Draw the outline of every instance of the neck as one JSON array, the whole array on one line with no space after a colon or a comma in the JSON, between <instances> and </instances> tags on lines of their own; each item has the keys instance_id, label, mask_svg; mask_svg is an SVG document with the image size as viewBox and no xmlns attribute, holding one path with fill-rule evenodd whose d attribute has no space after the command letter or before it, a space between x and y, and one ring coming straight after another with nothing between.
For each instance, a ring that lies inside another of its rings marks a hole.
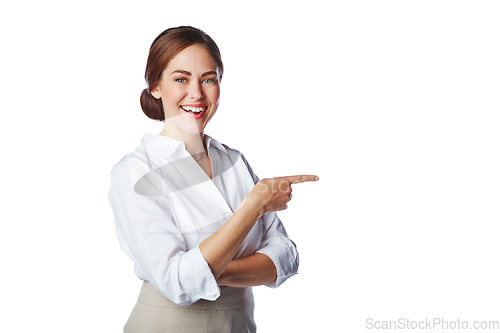
<instances>
[{"instance_id":1,"label":"neck","mask_svg":"<svg viewBox=\"0 0 500 333\"><path fill-rule=\"evenodd\" d=\"M190 155L198 157L204 155L201 153L205 153L204 135L203 131L193 134L181 131L177 131L169 129L167 131L166 126L160 134L178 140L183 141L185 145L186 149Z\"/></svg>"}]
</instances>

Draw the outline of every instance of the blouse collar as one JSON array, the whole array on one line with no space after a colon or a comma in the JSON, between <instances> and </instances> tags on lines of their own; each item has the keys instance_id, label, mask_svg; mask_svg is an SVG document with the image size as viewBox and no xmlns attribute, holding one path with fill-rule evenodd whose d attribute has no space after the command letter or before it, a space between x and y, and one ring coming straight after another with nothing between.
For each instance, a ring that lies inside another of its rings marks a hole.
<instances>
[{"instance_id":1,"label":"blouse collar","mask_svg":"<svg viewBox=\"0 0 500 333\"><path fill-rule=\"evenodd\" d=\"M147 151L156 152L167 156L168 157L172 155L181 145L183 149L185 149L185 145L183 141L171 138L163 135L152 133L145 133L141 141L141 146ZM219 141L208 135L204 133L205 143L207 147L213 146L227 154L229 154L225 148Z\"/></svg>"}]
</instances>

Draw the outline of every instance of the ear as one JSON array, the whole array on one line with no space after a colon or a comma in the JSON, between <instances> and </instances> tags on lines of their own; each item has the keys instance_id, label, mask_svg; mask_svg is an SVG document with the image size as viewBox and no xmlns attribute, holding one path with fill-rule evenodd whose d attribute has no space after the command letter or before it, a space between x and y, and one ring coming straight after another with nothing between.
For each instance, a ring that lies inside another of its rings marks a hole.
<instances>
[{"instance_id":1,"label":"ear","mask_svg":"<svg viewBox=\"0 0 500 333\"><path fill-rule=\"evenodd\" d=\"M222 76L223 76L220 68L218 66L216 70L217 71L217 75L219 79L219 84L222 80Z\"/></svg>"},{"instance_id":2,"label":"ear","mask_svg":"<svg viewBox=\"0 0 500 333\"><path fill-rule=\"evenodd\" d=\"M161 94L158 82L156 83L155 83L151 89L151 94L154 98L159 99L161 98Z\"/></svg>"}]
</instances>

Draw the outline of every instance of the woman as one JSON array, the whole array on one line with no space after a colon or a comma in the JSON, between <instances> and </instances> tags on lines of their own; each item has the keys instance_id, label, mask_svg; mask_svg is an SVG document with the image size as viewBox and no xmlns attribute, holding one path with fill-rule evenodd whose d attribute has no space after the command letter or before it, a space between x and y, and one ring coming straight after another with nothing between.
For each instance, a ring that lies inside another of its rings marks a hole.
<instances>
[{"instance_id":1,"label":"woman","mask_svg":"<svg viewBox=\"0 0 500 333\"><path fill-rule=\"evenodd\" d=\"M313 175L305 175L260 179L254 174L243 154L205 134L204 129L218 108L223 66L219 50L214 41L205 33L192 27L178 27L166 30L157 37L151 46L146 68L147 89L142 92L141 105L145 114L152 119L164 121L164 128L160 134L146 133L137 149L123 157L111 170L111 185L109 200L113 209L120 246L135 263L135 273L144 282L137 302L124 328L124 332L255 332L252 286L263 285L275 288L298 271L298 255L295 244L289 239L276 211L286 209L286 204L291 198L291 184L319 179Z\"/></svg>"}]
</instances>

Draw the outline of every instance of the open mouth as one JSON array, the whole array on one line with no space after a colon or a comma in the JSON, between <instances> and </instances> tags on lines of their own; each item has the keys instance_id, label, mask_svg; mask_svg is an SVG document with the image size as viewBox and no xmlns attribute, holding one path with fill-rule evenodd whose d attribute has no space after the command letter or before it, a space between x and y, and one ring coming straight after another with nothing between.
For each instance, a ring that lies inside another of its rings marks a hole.
<instances>
[{"instance_id":1,"label":"open mouth","mask_svg":"<svg viewBox=\"0 0 500 333\"><path fill-rule=\"evenodd\" d=\"M201 118L207 109L208 107L203 105L201 106L181 106L181 110L182 109L186 112L188 116L192 118L197 119Z\"/></svg>"}]
</instances>

